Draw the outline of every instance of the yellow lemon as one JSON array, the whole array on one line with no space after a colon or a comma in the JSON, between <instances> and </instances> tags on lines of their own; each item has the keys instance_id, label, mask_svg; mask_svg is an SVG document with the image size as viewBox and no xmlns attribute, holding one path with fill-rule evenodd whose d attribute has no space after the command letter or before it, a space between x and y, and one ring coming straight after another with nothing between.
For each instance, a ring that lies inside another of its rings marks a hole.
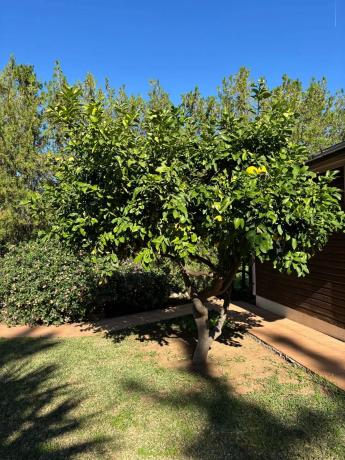
<instances>
[{"instance_id":1,"label":"yellow lemon","mask_svg":"<svg viewBox=\"0 0 345 460\"><path fill-rule=\"evenodd\" d=\"M254 166L250 166L246 169L246 173L250 175L253 175L258 173L258 168L257 168Z\"/></svg>"},{"instance_id":2,"label":"yellow lemon","mask_svg":"<svg viewBox=\"0 0 345 460\"><path fill-rule=\"evenodd\" d=\"M267 173L267 170L265 166L262 166L258 168L257 169L258 174Z\"/></svg>"},{"instance_id":3,"label":"yellow lemon","mask_svg":"<svg viewBox=\"0 0 345 460\"><path fill-rule=\"evenodd\" d=\"M223 219L224 218L220 215L217 215L215 218L215 220L221 222Z\"/></svg>"}]
</instances>

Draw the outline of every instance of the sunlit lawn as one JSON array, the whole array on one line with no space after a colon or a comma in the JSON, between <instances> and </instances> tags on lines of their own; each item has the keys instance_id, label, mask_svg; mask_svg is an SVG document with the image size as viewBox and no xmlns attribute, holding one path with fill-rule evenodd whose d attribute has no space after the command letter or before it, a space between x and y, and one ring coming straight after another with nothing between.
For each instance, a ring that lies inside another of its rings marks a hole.
<instances>
[{"instance_id":1,"label":"sunlit lawn","mask_svg":"<svg viewBox=\"0 0 345 460\"><path fill-rule=\"evenodd\" d=\"M219 345L212 358L213 374L200 376L189 371L187 364L188 350L183 351L183 343L179 341L179 348L170 340L168 345L161 346L151 341L138 341L137 334L122 337L117 341L110 338L90 337L60 340L40 339L19 339L0 342L0 459L140 459L144 458L173 459L340 459L345 459L345 402L344 393L279 358L272 352L250 338L244 340L241 347Z\"/></svg>"}]
</instances>

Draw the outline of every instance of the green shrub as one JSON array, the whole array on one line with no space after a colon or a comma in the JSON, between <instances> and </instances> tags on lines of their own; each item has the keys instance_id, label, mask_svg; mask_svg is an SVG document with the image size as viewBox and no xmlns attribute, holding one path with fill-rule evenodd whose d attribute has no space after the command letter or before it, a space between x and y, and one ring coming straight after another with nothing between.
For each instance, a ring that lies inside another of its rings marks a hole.
<instances>
[{"instance_id":1,"label":"green shrub","mask_svg":"<svg viewBox=\"0 0 345 460\"><path fill-rule=\"evenodd\" d=\"M11 324L59 324L72 321L78 321L84 319L91 311L95 285L95 277L89 265L76 256L59 242L53 241L48 242L30 241L11 248L1 259L0 274L0 319Z\"/></svg>"},{"instance_id":2,"label":"green shrub","mask_svg":"<svg viewBox=\"0 0 345 460\"><path fill-rule=\"evenodd\" d=\"M148 270L144 270L141 266L130 263L126 263L114 271L112 275L108 277L106 283L99 287L97 303L101 306L106 316L112 316L150 310L162 307L166 304L170 293L172 289L171 281L171 276L162 268L155 268Z\"/></svg>"}]
</instances>

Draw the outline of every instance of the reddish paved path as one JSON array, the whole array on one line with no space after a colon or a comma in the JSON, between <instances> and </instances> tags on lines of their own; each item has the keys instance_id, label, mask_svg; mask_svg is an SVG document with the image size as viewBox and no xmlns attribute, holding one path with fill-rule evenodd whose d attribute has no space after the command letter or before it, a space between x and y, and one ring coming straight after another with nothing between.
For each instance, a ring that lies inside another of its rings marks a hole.
<instances>
[{"instance_id":1,"label":"reddish paved path","mask_svg":"<svg viewBox=\"0 0 345 460\"><path fill-rule=\"evenodd\" d=\"M249 333L313 372L322 376L345 390L345 343L308 327L246 303L238 302L232 306L230 316L244 325ZM32 327L22 326L10 327L0 324L0 337L5 338L32 337L60 338L98 335L127 328L160 321L186 315L191 313L191 304L185 304L179 306L104 320L93 323L70 324L59 326L44 326Z\"/></svg>"},{"instance_id":2,"label":"reddish paved path","mask_svg":"<svg viewBox=\"0 0 345 460\"><path fill-rule=\"evenodd\" d=\"M191 304L186 304L167 308L113 318L97 321L93 323L75 323L58 326L20 326L8 327L0 322L0 338L33 337L62 338L70 337L91 336L97 334L104 334L111 331L117 331L128 328L142 325L187 315L191 313Z\"/></svg>"},{"instance_id":3,"label":"reddish paved path","mask_svg":"<svg viewBox=\"0 0 345 460\"><path fill-rule=\"evenodd\" d=\"M246 303L238 302L238 305L233 305L233 310L242 314L249 311L252 313L252 321L257 321L258 325L250 328L249 333L253 335L280 352L313 372L322 376L344 390L345 390L345 342L339 340L291 320L279 316L260 308Z\"/></svg>"}]
</instances>

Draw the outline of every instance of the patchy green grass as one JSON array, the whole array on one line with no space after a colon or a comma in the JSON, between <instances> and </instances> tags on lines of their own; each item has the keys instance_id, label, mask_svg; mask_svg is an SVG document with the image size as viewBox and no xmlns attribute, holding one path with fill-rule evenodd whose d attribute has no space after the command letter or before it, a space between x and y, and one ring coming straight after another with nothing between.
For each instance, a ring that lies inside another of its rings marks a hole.
<instances>
[{"instance_id":1,"label":"patchy green grass","mask_svg":"<svg viewBox=\"0 0 345 460\"><path fill-rule=\"evenodd\" d=\"M119 341L97 337L90 337L60 340L39 339L0 340L0 460L81 459L176 459L181 460L244 459L345 459L345 400L344 393L282 360L258 343L251 343L248 349L244 346L231 351L232 355L223 361L217 357L217 363L224 371L221 376L199 375L164 364L161 357L170 356L171 361L181 359L164 346L138 341L136 335L128 335ZM264 372L260 376L249 371L248 362L252 360L256 349ZM245 390L240 394L231 383L241 371L243 379L239 385Z\"/></svg>"}]
</instances>

